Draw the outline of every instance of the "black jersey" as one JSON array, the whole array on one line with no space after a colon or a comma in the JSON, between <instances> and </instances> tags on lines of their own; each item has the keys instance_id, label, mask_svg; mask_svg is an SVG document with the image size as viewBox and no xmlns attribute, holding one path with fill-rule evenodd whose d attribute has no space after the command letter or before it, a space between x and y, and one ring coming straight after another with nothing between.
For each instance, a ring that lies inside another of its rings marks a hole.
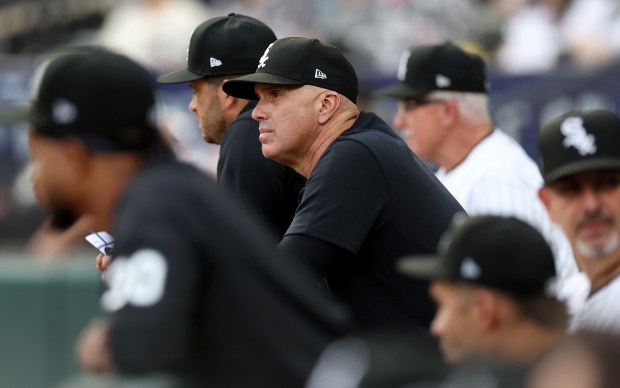
<instances>
[{"instance_id":1,"label":"black jersey","mask_svg":"<svg viewBox=\"0 0 620 388\"><path fill-rule=\"evenodd\" d=\"M454 214L464 210L452 196L388 125L372 113L362 113L351 129L344 132L326 149L309 177L296 215L286 235L302 235L325 241L351 253L351 258L334 263L326 275L331 292L351 305L358 322L368 326L375 326L412 324L428 326L434 314L434 306L428 294L428 282L405 278L395 272L395 261L404 255L434 253L441 235L448 227Z\"/></svg>"},{"instance_id":2,"label":"black jersey","mask_svg":"<svg viewBox=\"0 0 620 388\"><path fill-rule=\"evenodd\" d=\"M145 168L130 185L119 202L113 231L116 241L113 261L109 269L108 288L102 297L102 305L111 312L110 347L115 366L123 373L166 371L192 376L202 387L301 387L315 359L328 341L343 331L345 314L320 294L310 277L290 260L286 260L275 254L274 243L257 222L245 213L208 178L194 168L176 161L162 161Z\"/></svg>"},{"instance_id":3,"label":"black jersey","mask_svg":"<svg viewBox=\"0 0 620 388\"><path fill-rule=\"evenodd\" d=\"M218 167L218 182L247 204L261 216L274 230L280 238L288 228L294 216L298 203L299 194L305 183L305 178L297 173L292 169L264 157L262 153L258 130L258 122L252 119L251 114L257 102L251 101L241 112L234 122L227 128L222 139Z\"/></svg>"}]
</instances>

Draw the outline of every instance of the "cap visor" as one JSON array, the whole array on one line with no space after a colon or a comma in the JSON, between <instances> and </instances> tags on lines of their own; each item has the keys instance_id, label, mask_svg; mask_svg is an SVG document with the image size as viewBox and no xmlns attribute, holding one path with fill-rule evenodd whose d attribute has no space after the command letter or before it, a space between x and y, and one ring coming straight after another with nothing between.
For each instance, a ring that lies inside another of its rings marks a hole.
<instances>
[{"instance_id":1,"label":"cap visor","mask_svg":"<svg viewBox=\"0 0 620 388\"><path fill-rule=\"evenodd\" d=\"M591 159L576 162L556 169L547 174L544 178L546 183L550 183L571 174L591 170L620 169L620 159L608 158L589 158Z\"/></svg>"},{"instance_id":2,"label":"cap visor","mask_svg":"<svg viewBox=\"0 0 620 388\"><path fill-rule=\"evenodd\" d=\"M412 88L403 83L397 83L375 91L374 94L381 96L397 98L408 98L415 97L426 94L430 92L430 90L421 90Z\"/></svg>"},{"instance_id":3,"label":"cap visor","mask_svg":"<svg viewBox=\"0 0 620 388\"><path fill-rule=\"evenodd\" d=\"M157 78L157 83L168 84L175 84L188 82L200 79L206 77L192 72L187 69L180 69L175 71L165 74Z\"/></svg>"},{"instance_id":4,"label":"cap visor","mask_svg":"<svg viewBox=\"0 0 620 388\"><path fill-rule=\"evenodd\" d=\"M16 106L12 107L8 107L0 109L0 122L14 122L29 121L31 118L31 112L29 107L23 106Z\"/></svg>"},{"instance_id":5,"label":"cap visor","mask_svg":"<svg viewBox=\"0 0 620 388\"><path fill-rule=\"evenodd\" d=\"M260 98L256 94L254 88L256 84L285 85L299 85L304 84L304 82L286 77L278 75L266 73L255 73L252 74L233 79L224 83L223 88L224 92L234 97L250 100L257 100Z\"/></svg>"},{"instance_id":6,"label":"cap visor","mask_svg":"<svg viewBox=\"0 0 620 388\"><path fill-rule=\"evenodd\" d=\"M440 256L406 256L397 261L396 265L398 272L412 277L429 280L440 278L449 278L449 270L445 267L444 262Z\"/></svg>"}]
</instances>

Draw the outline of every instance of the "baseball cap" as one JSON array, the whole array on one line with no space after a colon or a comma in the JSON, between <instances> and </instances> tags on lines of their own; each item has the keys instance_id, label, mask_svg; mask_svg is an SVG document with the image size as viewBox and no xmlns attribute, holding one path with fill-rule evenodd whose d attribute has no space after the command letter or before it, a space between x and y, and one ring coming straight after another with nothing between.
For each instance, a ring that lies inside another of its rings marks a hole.
<instances>
[{"instance_id":1,"label":"baseball cap","mask_svg":"<svg viewBox=\"0 0 620 388\"><path fill-rule=\"evenodd\" d=\"M434 91L443 90L464 92L487 93L487 86L484 61L477 55L466 52L452 42L447 42L439 45L414 46L404 51L400 59L397 77L400 82L376 91L378 95L397 98L410 98L420 96Z\"/></svg>"},{"instance_id":2,"label":"baseball cap","mask_svg":"<svg viewBox=\"0 0 620 388\"><path fill-rule=\"evenodd\" d=\"M79 137L89 148L101 151L112 151L144 149L152 143L159 135L156 119L154 90L151 76L145 69L127 57L101 48L93 48L56 54L37 69L33 81L33 100L30 107L11 108L0 112L0 120L28 120L36 132L52 138Z\"/></svg>"},{"instance_id":3,"label":"baseball cap","mask_svg":"<svg viewBox=\"0 0 620 388\"><path fill-rule=\"evenodd\" d=\"M397 264L399 271L413 277L433 280L440 279L467 282L519 296L528 296L546 293L549 282L556 274L553 254L548 244L539 232L528 224L515 218L487 215L470 217L464 216L458 217L441 239L438 248L438 254L431 256L411 256L401 259Z\"/></svg>"},{"instance_id":4,"label":"baseball cap","mask_svg":"<svg viewBox=\"0 0 620 388\"><path fill-rule=\"evenodd\" d=\"M620 120L616 114L606 110L592 110L590 111L572 111L561 115L542 127L538 135L539 166L545 182L549 183L565 176L582 171L598 169L620 169Z\"/></svg>"},{"instance_id":5,"label":"baseball cap","mask_svg":"<svg viewBox=\"0 0 620 388\"><path fill-rule=\"evenodd\" d=\"M308 84L335 91L356 102L358 93L358 80L353 66L337 47L323 43L319 40L300 37L289 37L280 39L269 45L260 59L255 73L240 77L226 82L223 86L223 90L229 95L240 98L254 100L258 99L253 87L257 84L290 85L301 85Z\"/></svg>"},{"instance_id":6,"label":"baseball cap","mask_svg":"<svg viewBox=\"0 0 620 388\"><path fill-rule=\"evenodd\" d=\"M211 18L199 25L192 34L188 50L187 61L187 67L161 76L156 80L160 83L174 84L187 82L207 77L253 73L260 58L267 46L276 40L274 32L266 25L257 19L243 15L232 13L226 16Z\"/></svg>"}]
</instances>

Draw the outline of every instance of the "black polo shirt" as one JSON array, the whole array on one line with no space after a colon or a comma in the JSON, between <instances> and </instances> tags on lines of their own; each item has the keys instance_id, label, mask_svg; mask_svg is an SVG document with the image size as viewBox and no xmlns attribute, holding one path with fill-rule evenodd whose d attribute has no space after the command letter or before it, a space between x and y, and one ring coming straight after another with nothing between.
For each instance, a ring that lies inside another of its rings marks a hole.
<instances>
[{"instance_id":1,"label":"black polo shirt","mask_svg":"<svg viewBox=\"0 0 620 388\"><path fill-rule=\"evenodd\" d=\"M401 276L395 272L395 261L404 255L434 253L441 236L450 224L452 217L463 209L432 173L411 151L393 130L373 113L362 113L354 125L343 133L326 149L308 179L298 211L285 237L298 235L307 236L330 244L351 254L334 260L326 274L331 293L351 305L357 321L365 326L416 325L428 326L433 317L435 309L427 290L429 283Z\"/></svg>"}]
</instances>

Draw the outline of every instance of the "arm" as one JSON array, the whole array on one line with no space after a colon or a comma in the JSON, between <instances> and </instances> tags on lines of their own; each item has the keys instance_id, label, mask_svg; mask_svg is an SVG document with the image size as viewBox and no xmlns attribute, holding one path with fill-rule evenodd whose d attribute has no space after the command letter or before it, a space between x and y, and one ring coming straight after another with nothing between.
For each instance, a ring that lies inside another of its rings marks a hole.
<instances>
[{"instance_id":1,"label":"arm","mask_svg":"<svg viewBox=\"0 0 620 388\"><path fill-rule=\"evenodd\" d=\"M312 271L320 277L326 274L329 270L337 261L341 261L353 258L353 254L346 250L333 244L312 237L301 235L286 235L278 245L278 249L286 254L286 256L291 256L299 258L302 262L310 267Z\"/></svg>"}]
</instances>

